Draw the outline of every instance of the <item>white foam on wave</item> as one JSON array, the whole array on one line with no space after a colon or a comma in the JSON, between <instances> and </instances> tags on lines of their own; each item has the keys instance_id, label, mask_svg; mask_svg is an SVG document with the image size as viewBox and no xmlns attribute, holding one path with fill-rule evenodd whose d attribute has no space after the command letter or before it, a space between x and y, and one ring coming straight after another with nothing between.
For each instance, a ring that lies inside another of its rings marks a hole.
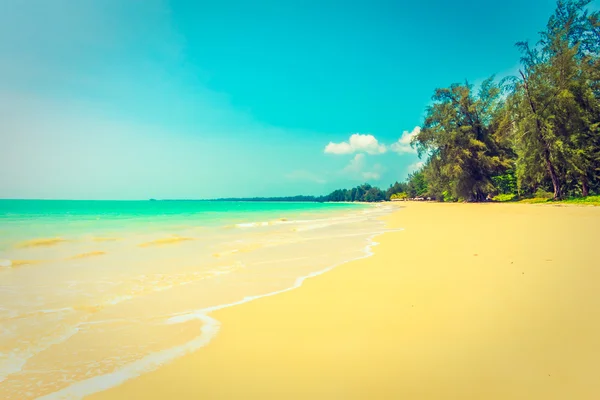
<instances>
[{"instance_id":1,"label":"white foam on wave","mask_svg":"<svg viewBox=\"0 0 600 400\"><path fill-rule=\"evenodd\" d=\"M261 227L277 225L284 224L288 224L296 222L297 221L291 221L284 219L277 219L279 220L253 222L241 223L235 224L235 227L240 228L248 228Z\"/></svg>"},{"instance_id":2,"label":"white foam on wave","mask_svg":"<svg viewBox=\"0 0 600 400\"><path fill-rule=\"evenodd\" d=\"M52 338L50 338L34 347L22 350L13 350L6 353L0 353L0 383L5 380L8 376L22 371L25 365L32 357L54 345L64 342L74 335L79 331L79 327L69 327L62 335Z\"/></svg>"},{"instance_id":3,"label":"white foam on wave","mask_svg":"<svg viewBox=\"0 0 600 400\"><path fill-rule=\"evenodd\" d=\"M32 347L15 349L5 352L0 352L0 382L4 381L9 375L21 372L27 361L39 353L54 345L59 344L67 340L78 332L79 328L75 326L67 329L60 335L53 337L49 337ZM14 313L5 320L25 318L41 314L69 313L76 311L72 308L66 306L65 308L36 310L36 311L24 314L20 314ZM3 326L0 331L3 336L12 336L16 335L13 329Z\"/></svg>"},{"instance_id":4,"label":"white foam on wave","mask_svg":"<svg viewBox=\"0 0 600 400\"><path fill-rule=\"evenodd\" d=\"M369 204L369 207L365 207L364 209L351 213L345 214L341 216L336 216L323 218L319 218L290 220L284 218L268 221L260 221L240 223L233 225L237 228L252 228L261 227L284 224L294 224L301 225L308 224L308 226L303 228L299 228L298 231L318 229L341 223L351 222L357 219L362 220L367 214L379 213L391 209L391 207L379 204Z\"/></svg>"},{"instance_id":5,"label":"white foam on wave","mask_svg":"<svg viewBox=\"0 0 600 400\"><path fill-rule=\"evenodd\" d=\"M30 359L54 345L59 344L64 342L76 334L83 326L106 322L108 321L89 322L85 320L67 328L63 334L53 338L49 338L29 348L13 350L6 352L0 352L0 382L4 381L8 376L21 372ZM72 313L82 310L71 307L64 307L62 308L37 310L22 314L12 313L7 319L12 319L34 317L39 314L49 314ZM108 305L113 306L118 304L135 298L135 295L120 295L112 297L101 303L89 305L92 309L99 308L103 308ZM193 282L184 282L180 283L156 288L152 291L158 292L170 289L176 286L182 286ZM4 336L10 333L8 328L3 327L0 331ZM228 273L231 271L213 271L214 276Z\"/></svg>"},{"instance_id":6,"label":"white foam on wave","mask_svg":"<svg viewBox=\"0 0 600 400\"><path fill-rule=\"evenodd\" d=\"M404 229L387 229L369 235L367 239L370 243L365 247L363 255L332 265L322 270L313 272L307 275L297 278L291 287L260 295L248 296L238 301L191 311L172 316L164 322L168 324L177 324L196 320L202 323L199 335L194 339L182 345L154 353L124 366L113 372L93 377L73 384L56 392L38 398L38 400L68 400L80 399L86 396L115 387L129 380L156 369L161 366L185 355L200 349L208 344L217 334L220 328L220 322L208 314L215 311L243 304L255 300L287 292L301 287L305 280L321 275L339 266L349 262L373 256L372 248L379 243L373 241L375 237L386 232L400 231Z\"/></svg>"},{"instance_id":7,"label":"white foam on wave","mask_svg":"<svg viewBox=\"0 0 600 400\"><path fill-rule=\"evenodd\" d=\"M235 225L236 227L241 228L249 228L253 227L260 226L261 223L257 222L253 222L249 223L240 223Z\"/></svg>"}]
</instances>

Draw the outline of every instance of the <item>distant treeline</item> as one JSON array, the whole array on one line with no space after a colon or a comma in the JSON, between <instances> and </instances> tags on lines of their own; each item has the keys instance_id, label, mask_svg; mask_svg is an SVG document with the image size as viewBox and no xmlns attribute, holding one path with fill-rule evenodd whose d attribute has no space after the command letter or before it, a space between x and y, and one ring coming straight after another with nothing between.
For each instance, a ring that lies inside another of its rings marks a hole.
<instances>
[{"instance_id":1,"label":"distant treeline","mask_svg":"<svg viewBox=\"0 0 600 400\"><path fill-rule=\"evenodd\" d=\"M240 198L225 198L213 199L216 201L252 201L256 202L265 201L296 202L373 202L389 200L389 195L380 189L366 183L351 189L338 189L327 195L319 196L308 196L304 195L280 197L262 197Z\"/></svg>"},{"instance_id":2,"label":"distant treeline","mask_svg":"<svg viewBox=\"0 0 600 400\"><path fill-rule=\"evenodd\" d=\"M260 197L238 198L222 198L212 199L209 201L236 201L259 202L265 201L288 202L321 202L326 200L321 200L326 196L316 196L300 195L295 196L271 197Z\"/></svg>"},{"instance_id":3,"label":"distant treeline","mask_svg":"<svg viewBox=\"0 0 600 400\"><path fill-rule=\"evenodd\" d=\"M358 201L371 202L394 199L426 197L442 201L483 201L491 198L506 200L521 197L565 198L600 194L600 12L588 12L589 0L560 0L535 46L523 41L516 44L522 54L518 74L498 82L492 77L484 81L476 91L469 82L455 84L435 90L432 103L426 110L423 127L411 142L425 162L420 170L411 174L405 182L396 182L385 191L367 184L350 189L339 189L325 196L302 196L267 198L223 199L219 200L272 201Z\"/></svg>"},{"instance_id":4,"label":"distant treeline","mask_svg":"<svg viewBox=\"0 0 600 400\"><path fill-rule=\"evenodd\" d=\"M521 52L521 66L517 75L496 83L492 77L483 82L477 91L468 82L434 90L432 105L427 108L423 127L412 143L425 161L424 168L409 177L407 185L417 188L415 194L447 201L465 200L480 201L493 196L516 197L546 197L556 199L600 194L600 12L588 12L589 0L558 1L557 6L537 44L522 42L516 44ZM408 188L398 187L404 193Z\"/></svg>"},{"instance_id":5,"label":"distant treeline","mask_svg":"<svg viewBox=\"0 0 600 400\"><path fill-rule=\"evenodd\" d=\"M261 197L239 198L222 198L214 199L211 201L240 201L257 202L268 201L291 202L373 202L388 201L400 193L407 197L413 198L423 196L426 190L426 185L423 179L418 179L423 175L418 173L411 176L408 181L404 183L397 182L385 191L379 188L366 183L350 189L338 189L327 195L319 196L308 196L304 195L277 197Z\"/></svg>"}]
</instances>

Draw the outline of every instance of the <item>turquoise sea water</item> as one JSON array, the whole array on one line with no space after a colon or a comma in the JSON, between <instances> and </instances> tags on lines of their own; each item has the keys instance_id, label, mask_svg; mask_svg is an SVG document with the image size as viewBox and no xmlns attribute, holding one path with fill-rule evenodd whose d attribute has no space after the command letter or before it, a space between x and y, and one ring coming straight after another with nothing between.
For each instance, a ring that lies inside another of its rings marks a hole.
<instances>
[{"instance_id":1,"label":"turquoise sea water","mask_svg":"<svg viewBox=\"0 0 600 400\"><path fill-rule=\"evenodd\" d=\"M0 200L0 250L16 240L40 237L89 234L107 235L116 234L125 230L129 232L172 229L174 234L188 226L199 226L216 227L231 224L267 221L279 218L309 218L330 213L365 208L365 204L339 203L278 202L236 202L214 201L98 201L76 200Z\"/></svg>"},{"instance_id":2,"label":"turquoise sea water","mask_svg":"<svg viewBox=\"0 0 600 400\"><path fill-rule=\"evenodd\" d=\"M131 378L205 345L218 330L218 322L210 317L210 311L297 287L306 277L315 275L343 262L365 256L374 236L386 230L380 217L392 211L391 204L385 204L176 201L100 201L0 200L0 399L58 398L78 398Z\"/></svg>"}]
</instances>

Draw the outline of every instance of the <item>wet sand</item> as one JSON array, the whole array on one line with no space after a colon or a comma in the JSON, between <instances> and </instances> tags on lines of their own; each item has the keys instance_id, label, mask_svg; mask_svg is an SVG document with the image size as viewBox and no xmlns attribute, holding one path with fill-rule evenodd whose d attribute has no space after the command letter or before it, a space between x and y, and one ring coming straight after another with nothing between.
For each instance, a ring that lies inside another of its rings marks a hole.
<instances>
[{"instance_id":1,"label":"wet sand","mask_svg":"<svg viewBox=\"0 0 600 400\"><path fill-rule=\"evenodd\" d=\"M600 266L598 231L600 224L600 207L506 204L429 204L411 203L388 218L390 227L404 227L403 231L386 233L378 238L374 256L345 264L327 273L305 281L299 289L213 312L210 316L222 322L219 333L207 346L154 371L88 398L97 399L168 398L178 399L353 398L464 399L600 399L600 378L597 365L600 347Z\"/></svg>"}]
</instances>

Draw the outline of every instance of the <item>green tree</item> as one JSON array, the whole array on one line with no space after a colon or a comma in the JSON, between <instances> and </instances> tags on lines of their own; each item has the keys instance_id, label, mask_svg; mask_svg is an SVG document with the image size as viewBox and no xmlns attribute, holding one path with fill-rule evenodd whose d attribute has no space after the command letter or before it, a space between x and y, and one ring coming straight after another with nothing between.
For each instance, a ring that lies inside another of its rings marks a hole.
<instances>
[{"instance_id":1,"label":"green tree","mask_svg":"<svg viewBox=\"0 0 600 400\"><path fill-rule=\"evenodd\" d=\"M404 192L398 192L400 193L395 193L391 195L390 200L404 200L408 198L408 194Z\"/></svg>"},{"instance_id":2,"label":"green tree","mask_svg":"<svg viewBox=\"0 0 600 400\"><path fill-rule=\"evenodd\" d=\"M385 200L385 196L384 192L380 190L381 189L375 187L371 187L371 188L367 190L364 196L364 201L371 202L376 202Z\"/></svg>"},{"instance_id":3,"label":"green tree","mask_svg":"<svg viewBox=\"0 0 600 400\"><path fill-rule=\"evenodd\" d=\"M428 192L428 184L423 171L417 171L409 175L407 182L406 188L406 192L410 198L426 196Z\"/></svg>"},{"instance_id":4,"label":"green tree","mask_svg":"<svg viewBox=\"0 0 600 400\"><path fill-rule=\"evenodd\" d=\"M403 182L403 183L396 182L388 188L386 192L386 200L390 200L393 194L399 193L406 192L407 188L407 184Z\"/></svg>"},{"instance_id":5,"label":"green tree","mask_svg":"<svg viewBox=\"0 0 600 400\"><path fill-rule=\"evenodd\" d=\"M600 134L598 129L600 110L598 92L600 76L598 58L598 12L589 16L586 10L589 0L577 1L559 1L555 12L549 20L538 47L532 47L526 42L516 43L522 53L522 67L512 89L512 95L508 101L512 123L512 136L517 157L516 168L519 187L527 187L531 192L545 187L547 180L551 182L554 198L558 199L567 194L588 194L591 182L593 186L598 179Z\"/></svg>"},{"instance_id":6,"label":"green tree","mask_svg":"<svg viewBox=\"0 0 600 400\"><path fill-rule=\"evenodd\" d=\"M447 88L437 89L433 97L433 105L427 108L424 126L418 135L413 139L420 156L429 155L429 160L425 168L427 180L432 190L438 197L443 191L448 191L455 197L479 201L483 201L494 188L491 177L501 173L509 167L510 163L502 157L502 152L495 140L494 134L500 122L500 112L502 108L501 91L499 86L495 84L492 77L482 83L478 93L474 93L472 84L454 84Z\"/></svg>"},{"instance_id":7,"label":"green tree","mask_svg":"<svg viewBox=\"0 0 600 400\"><path fill-rule=\"evenodd\" d=\"M492 181L499 194L518 194L517 187L517 180L515 172L512 169L505 174L492 177Z\"/></svg>"}]
</instances>

